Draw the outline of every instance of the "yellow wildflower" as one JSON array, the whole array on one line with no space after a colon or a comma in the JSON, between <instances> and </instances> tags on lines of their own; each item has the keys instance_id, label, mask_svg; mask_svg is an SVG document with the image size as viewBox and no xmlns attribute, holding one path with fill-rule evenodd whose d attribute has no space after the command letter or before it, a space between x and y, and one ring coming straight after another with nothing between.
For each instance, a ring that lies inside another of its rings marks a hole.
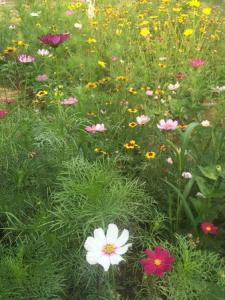
<instances>
[{"instance_id":1,"label":"yellow wildflower","mask_svg":"<svg viewBox=\"0 0 225 300\"><path fill-rule=\"evenodd\" d=\"M96 43L96 39L94 38L88 38L87 42L88 44L92 44Z\"/></svg>"},{"instance_id":2,"label":"yellow wildflower","mask_svg":"<svg viewBox=\"0 0 225 300\"><path fill-rule=\"evenodd\" d=\"M203 8L202 12L203 14L208 16L209 15L211 14L212 9L209 7L205 7L207 8Z\"/></svg>"},{"instance_id":3,"label":"yellow wildflower","mask_svg":"<svg viewBox=\"0 0 225 300\"><path fill-rule=\"evenodd\" d=\"M140 35L144 37L146 37L150 35L150 32L148 28L146 27L142 28L140 31Z\"/></svg>"},{"instance_id":4,"label":"yellow wildflower","mask_svg":"<svg viewBox=\"0 0 225 300\"><path fill-rule=\"evenodd\" d=\"M185 30L184 29L184 34L183 32L184 36L188 37L192 35L193 33L193 29L189 28Z\"/></svg>"},{"instance_id":5,"label":"yellow wildflower","mask_svg":"<svg viewBox=\"0 0 225 300\"><path fill-rule=\"evenodd\" d=\"M103 68L107 67L106 66L106 63L103 61L99 60L98 63L98 65L102 67Z\"/></svg>"},{"instance_id":6,"label":"yellow wildflower","mask_svg":"<svg viewBox=\"0 0 225 300\"><path fill-rule=\"evenodd\" d=\"M90 82L85 86L90 89L94 89L98 87L97 86L96 82Z\"/></svg>"},{"instance_id":7,"label":"yellow wildflower","mask_svg":"<svg viewBox=\"0 0 225 300\"><path fill-rule=\"evenodd\" d=\"M36 94L37 97L42 97L48 94L49 93L45 90L42 90L37 93Z\"/></svg>"},{"instance_id":8,"label":"yellow wildflower","mask_svg":"<svg viewBox=\"0 0 225 300\"><path fill-rule=\"evenodd\" d=\"M156 153L153 151L148 151L145 155L145 156L147 159L151 159L156 157Z\"/></svg>"}]
</instances>

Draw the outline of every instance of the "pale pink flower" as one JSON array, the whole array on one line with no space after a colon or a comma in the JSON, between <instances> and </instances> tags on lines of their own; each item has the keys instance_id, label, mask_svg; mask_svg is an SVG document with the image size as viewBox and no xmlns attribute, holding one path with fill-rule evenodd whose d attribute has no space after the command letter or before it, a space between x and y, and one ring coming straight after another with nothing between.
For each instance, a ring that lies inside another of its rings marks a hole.
<instances>
[{"instance_id":1,"label":"pale pink flower","mask_svg":"<svg viewBox=\"0 0 225 300\"><path fill-rule=\"evenodd\" d=\"M70 16L74 14L74 11L70 10L68 10L64 13L68 16Z\"/></svg>"},{"instance_id":2,"label":"pale pink flower","mask_svg":"<svg viewBox=\"0 0 225 300\"><path fill-rule=\"evenodd\" d=\"M77 103L79 101L74 97L70 97L66 99L64 99L61 103L61 104L68 105L72 105Z\"/></svg>"},{"instance_id":3,"label":"pale pink flower","mask_svg":"<svg viewBox=\"0 0 225 300\"><path fill-rule=\"evenodd\" d=\"M107 130L104 125L104 124L95 124L85 127L85 129L86 131L91 133L100 132L105 132L103 131Z\"/></svg>"},{"instance_id":4,"label":"pale pink flower","mask_svg":"<svg viewBox=\"0 0 225 300\"><path fill-rule=\"evenodd\" d=\"M150 121L150 118L148 116L142 115L137 117L136 116L136 120L139 125L143 125Z\"/></svg>"},{"instance_id":5,"label":"pale pink flower","mask_svg":"<svg viewBox=\"0 0 225 300\"><path fill-rule=\"evenodd\" d=\"M114 55L114 56L111 57L112 61L117 61L118 59L118 57Z\"/></svg>"},{"instance_id":6,"label":"pale pink flower","mask_svg":"<svg viewBox=\"0 0 225 300\"><path fill-rule=\"evenodd\" d=\"M177 128L178 122L176 121L174 121L171 119L166 120L166 121L162 119L157 126L160 130L175 130Z\"/></svg>"},{"instance_id":7,"label":"pale pink flower","mask_svg":"<svg viewBox=\"0 0 225 300\"><path fill-rule=\"evenodd\" d=\"M168 163L172 165L173 163L173 161L171 157L169 157L166 159L167 163Z\"/></svg>"},{"instance_id":8,"label":"pale pink flower","mask_svg":"<svg viewBox=\"0 0 225 300\"><path fill-rule=\"evenodd\" d=\"M35 58L33 56L24 54L22 54L17 57L17 58L19 62L24 63L30 63L35 61Z\"/></svg>"},{"instance_id":9,"label":"pale pink flower","mask_svg":"<svg viewBox=\"0 0 225 300\"><path fill-rule=\"evenodd\" d=\"M43 75L38 75L36 78L37 81L44 81L48 80L48 76L45 74L41 74Z\"/></svg>"},{"instance_id":10,"label":"pale pink flower","mask_svg":"<svg viewBox=\"0 0 225 300\"><path fill-rule=\"evenodd\" d=\"M151 90L147 90L146 93L147 96L153 96L154 92Z\"/></svg>"},{"instance_id":11,"label":"pale pink flower","mask_svg":"<svg viewBox=\"0 0 225 300\"><path fill-rule=\"evenodd\" d=\"M197 68L201 67L205 62L205 60L201 59L191 59L190 62L191 66L196 69Z\"/></svg>"}]
</instances>

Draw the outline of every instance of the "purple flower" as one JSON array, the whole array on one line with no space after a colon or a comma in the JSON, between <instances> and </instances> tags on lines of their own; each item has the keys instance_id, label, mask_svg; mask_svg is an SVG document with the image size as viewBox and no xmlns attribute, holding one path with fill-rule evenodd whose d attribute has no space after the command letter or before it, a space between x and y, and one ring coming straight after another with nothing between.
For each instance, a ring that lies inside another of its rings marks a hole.
<instances>
[{"instance_id":1,"label":"purple flower","mask_svg":"<svg viewBox=\"0 0 225 300\"><path fill-rule=\"evenodd\" d=\"M43 75L38 75L36 78L37 81L45 81L49 79L47 75L45 74L41 74Z\"/></svg>"},{"instance_id":2,"label":"purple flower","mask_svg":"<svg viewBox=\"0 0 225 300\"><path fill-rule=\"evenodd\" d=\"M35 61L35 58L34 57L30 55L22 54L23 55L19 55L17 58L19 62L24 63L30 63Z\"/></svg>"},{"instance_id":3,"label":"purple flower","mask_svg":"<svg viewBox=\"0 0 225 300\"><path fill-rule=\"evenodd\" d=\"M40 37L39 36L39 40L45 44L47 44L53 47L57 47L58 45L63 43L64 42L68 39L69 39L70 35L69 33L63 33L61 34L50 34L44 35Z\"/></svg>"}]
</instances>

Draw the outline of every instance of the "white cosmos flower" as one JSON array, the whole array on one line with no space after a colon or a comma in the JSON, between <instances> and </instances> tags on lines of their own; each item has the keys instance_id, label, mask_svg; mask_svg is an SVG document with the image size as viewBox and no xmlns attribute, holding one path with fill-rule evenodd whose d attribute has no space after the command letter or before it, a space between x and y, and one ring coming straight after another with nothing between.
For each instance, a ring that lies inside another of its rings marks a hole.
<instances>
[{"instance_id":1,"label":"white cosmos flower","mask_svg":"<svg viewBox=\"0 0 225 300\"><path fill-rule=\"evenodd\" d=\"M182 177L184 177L186 179L191 179L192 178L192 174L189 172L184 172L186 171L182 172Z\"/></svg>"},{"instance_id":2,"label":"white cosmos flower","mask_svg":"<svg viewBox=\"0 0 225 300\"><path fill-rule=\"evenodd\" d=\"M41 11L36 11L38 12L31 12L30 15L34 17L39 17L41 13Z\"/></svg>"},{"instance_id":3,"label":"white cosmos flower","mask_svg":"<svg viewBox=\"0 0 225 300\"><path fill-rule=\"evenodd\" d=\"M179 82L176 82L176 84L170 84L168 85L168 89L171 91L177 90L180 86Z\"/></svg>"},{"instance_id":4,"label":"white cosmos flower","mask_svg":"<svg viewBox=\"0 0 225 300\"><path fill-rule=\"evenodd\" d=\"M205 127L209 127L210 125L210 121L206 120L203 120L201 123L202 126Z\"/></svg>"},{"instance_id":5,"label":"white cosmos flower","mask_svg":"<svg viewBox=\"0 0 225 300\"><path fill-rule=\"evenodd\" d=\"M49 56L50 52L46 49L39 49L37 52L38 55L45 56Z\"/></svg>"},{"instance_id":6,"label":"white cosmos flower","mask_svg":"<svg viewBox=\"0 0 225 300\"><path fill-rule=\"evenodd\" d=\"M87 262L92 265L99 264L103 267L105 271L108 271L110 265L116 265L120 263L123 259L121 255L125 254L128 250L128 248L133 244L126 244L129 238L129 230L124 229L119 237L119 232L118 227L114 224L109 224L106 235L105 234L102 228L98 228L94 230L94 237L91 236L86 239L84 246L87 251L86 258Z\"/></svg>"}]
</instances>

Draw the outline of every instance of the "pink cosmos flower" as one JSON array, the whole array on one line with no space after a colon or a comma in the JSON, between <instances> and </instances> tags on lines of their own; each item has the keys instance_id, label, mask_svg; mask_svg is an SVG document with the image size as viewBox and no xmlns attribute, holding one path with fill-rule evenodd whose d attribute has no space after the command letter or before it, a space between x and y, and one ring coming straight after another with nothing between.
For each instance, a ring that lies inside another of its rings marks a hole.
<instances>
[{"instance_id":1,"label":"pink cosmos flower","mask_svg":"<svg viewBox=\"0 0 225 300\"><path fill-rule=\"evenodd\" d=\"M57 47L58 45L63 43L64 42L68 39L69 39L70 35L69 33L63 33L61 34L50 34L44 35L40 37L39 36L39 40L45 44L47 44L53 47Z\"/></svg>"},{"instance_id":2,"label":"pink cosmos flower","mask_svg":"<svg viewBox=\"0 0 225 300\"><path fill-rule=\"evenodd\" d=\"M6 109L0 109L0 118L4 118L10 111Z\"/></svg>"},{"instance_id":3,"label":"pink cosmos flower","mask_svg":"<svg viewBox=\"0 0 225 300\"><path fill-rule=\"evenodd\" d=\"M18 61L22 63L30 63L35 61L35 58L33 56L24 54L20 54L22 55L17 56Z\"/></svg>"},{"instance_id":4,"label":"pink cosmos flower","mask_svg":"<svg viewBox=\"0 0 225 300\"><path fill-rule=\"evenodd\" d=\"M93 124L93 125L85 127L85 129L86 131L91 133L100 132L105 132L103 131L107 130L104 125L105 124Z\"/></svg>"},{"instance_id":5,"label":"pink cosmos flower","mask_svg":"<svg viewBox=\"0 0 225 300\"><path fill-rule=\"evenodd\" d=\"M211 234L216 235L217 233L218 227L211 223L205 222L201 224L201 230L206 234Z\"/></svg>"},{"instance_id":6,"label":"pink cosmos flower","mask_svg":"<svg viewBox=\"0 0 225 300\"><path fill-rule=\"evenodd\" d=\"M147 96L153 96L154 92L151 90L147 90L146 93Z\"/></svg>"},{"instance_id":7,"label":"pink cosmos flower","mask_svg":"<svg viewBox=\"0 0 225 300\"><path fill-rule=\"evenodd\" d=\"M142 115L137 117L136 116L136 120L139 125L143 125L150 121L150 118L148 116Z\"/></svg>"},{"instance_id":8,"label":"pink cosmos flower","mask_svg":"<svg viewBox=\"0 0 225 300\"><path fill-rule=\"evenodd\" d=\"M45 74L41 74L43 75L38 75L36 78L37 81L45 81L49 79L47 75Z\"/></svg>"},{"instance_id":9,"label":"pink cosmos flower","mask_svg":"<svg viewBox=\"0 0 225 300\"><path fill-rule=\"evenodd\" d=\"M152 275L156 275L160 277L163 277L165 272L169 272L171 269L171 267L175 260L175 258L171 256L168 250L163 250L160 246L156 246L154 251L149 250L151 249L146 249L145 253L149 257L146 259L142 259L140 263L141 263L144 268L144 272L147 274Z\"/></svg>"},{"instance_id":10,"label":"pink cosmos flower","mask_svg":"<svg viewBox=\"0 0 225 300\"><path fill-rule=\"evenodd\" d=\"M160 119L160 123L156 126L161 130L175 130L177 128L178 122L176 121L174 121L171 119L166 120L166 121L162 119L161 121Z\"/></svg>"},{"instance_id":11,"label":"pink cosmos flower","mask_svg":"<svg viewBox=\"0 0 225 300\"><path fill-rule=\"evenodd\" d=\"M201 67L205 62L205 60L201 59L191 59L190 62L191 66L196 69L197 68Z\"/></svg>"},{"instance_id":12,"label":"pink cosmos flower","mask_svg":"<svg viewBox=\"0 0 225 300\"><path fill-rule=\"evenodd\" d=\"M68 16L70 16L74 14L74 11L70 10L68 10L64 13Z\"/></svg>"},{"instance_id":13,"label":"pink cosmos flower","mask_svg":"<svg viewBox=\"0 0 225 300\"><path fill-rule=\"evenodd\" d=\"M77 103L79 101L74 97L70 97L66 99L64 99L61 103L61 104L68 105L72 105Z\"/></svg>"}]
</instances>

